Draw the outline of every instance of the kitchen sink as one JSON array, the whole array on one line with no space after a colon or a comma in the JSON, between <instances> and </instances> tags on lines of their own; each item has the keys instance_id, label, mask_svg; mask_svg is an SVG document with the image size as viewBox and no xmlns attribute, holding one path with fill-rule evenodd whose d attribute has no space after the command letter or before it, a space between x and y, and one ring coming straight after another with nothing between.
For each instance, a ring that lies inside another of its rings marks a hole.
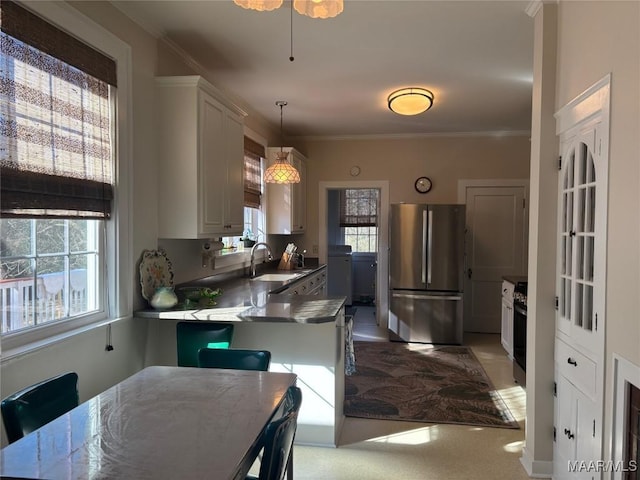
<instances>
[{"instance_id":1,"label":"kitchen sink","mask_svg":"<svg viewBox=\"0 0 640 480\"><path fill-rule=\"evenodd\" d=\"M304 274L300 273L269 273L258 276L252 279L252 281L285 281L293 279L299 277Z\"/></svg>"}]
</instances>

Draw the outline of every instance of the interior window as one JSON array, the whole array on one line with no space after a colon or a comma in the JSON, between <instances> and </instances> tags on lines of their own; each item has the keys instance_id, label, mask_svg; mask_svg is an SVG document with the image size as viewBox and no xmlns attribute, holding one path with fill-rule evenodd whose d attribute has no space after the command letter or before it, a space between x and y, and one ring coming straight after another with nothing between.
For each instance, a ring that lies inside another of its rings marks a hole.
<instances>
[{"instance_id":1,"label":"interior window","mask_svg":"<svg viewBox=\"0 0 640 480\"><path fill-rule=\"evenodd\" d=\"M225 252L241 251L252 246L252 242L265 241L264 228L264 215L262 210L263 170L265 151L265 147L245 135L244 140L244 222L243 235L234 237L223 237L222 241L225 246Z\"/></svg>"},{"instance_id":2,"label":"interior window","mask_svg":"<svg viewBox=\"0 0 640 480\"><path fill-rule=\"evenodd\" d=\"M101 235L101 222L93 220L41 219L10 218L0 220L0 228L2 232L0 247L0 266L2 273L0 284L0 301L2 305L2 334L52 322L97 312L102 304L101 288L102 284L101 267L102 262Z\"/></svg>"},{"instance_id":3,"label":"interior window","mask_svg":"<svg viewBox=\"0 0 640 480\"><path fill-rule=\"evenodd\" d=\"M352 246L352 252L378 252L378 229L377 222L379 206L379 191L376 189L346 189L340 191L340 225L345 244Z\"/></svg>"},{"instance_id":4,"label":"interior window","mask_svg":"<svg viewBox=\"0 0 640 480\"><path fill-rule=\"evenodd\" d=\"M127 233L127 189L114 201L116 158L114 135L118 131L121 148L126 148L125 122L116 122L116 104L125 111L128 89L118 98L116 61L16 3L3 1L0 5L3 22L0 37L0 163L2 179L0 197L0 304L3 353L94 322L131 313L129 298L109 297L108 292L130 283L122 274L127 265L123 258L130 248L119 240ZM120 43L89 34L106 51L121 59L123 50ZM54 7L43 9L65 25L73 21ZM129 72L124 65L122 75ZM126 177L118 183L128 183Z\"/></svg>"}]
</instances>

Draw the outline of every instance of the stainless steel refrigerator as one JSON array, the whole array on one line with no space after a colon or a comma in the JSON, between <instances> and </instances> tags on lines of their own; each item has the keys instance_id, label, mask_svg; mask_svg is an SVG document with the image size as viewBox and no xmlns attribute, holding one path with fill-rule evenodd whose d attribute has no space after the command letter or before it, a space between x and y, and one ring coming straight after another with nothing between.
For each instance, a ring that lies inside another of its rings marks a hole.
<instances>
[{"instance_id":1,"label":"stainless steel refrigerator","mask_svg":"<svg viewBox=\"0 0 640 480\"><path fill-rule=\"evenodd\" d=\"M465 233L465 206L461 205L392 204L390 211L390 294L389 335L391 340L397 341L446 344L462 344L463 328L463 288Z\"/></svg>"}]
</instances>

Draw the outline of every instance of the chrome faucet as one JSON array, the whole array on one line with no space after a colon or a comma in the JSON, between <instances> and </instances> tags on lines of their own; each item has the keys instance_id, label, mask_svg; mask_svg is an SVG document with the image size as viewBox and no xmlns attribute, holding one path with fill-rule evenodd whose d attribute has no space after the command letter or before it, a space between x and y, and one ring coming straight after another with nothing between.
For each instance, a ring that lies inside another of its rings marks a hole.
<instances>
[{"instance_id":1,"label":"chrome faucet","mask_svg":"<svg viewBox=\"0 0 640 480\"><path fill-rule=\"evenodd\" d=\"M269 260L273 259L272 251L268 244L264 242L258 242L251 248L250 259L250 275L252 278L255 277L255 252L259 246L264 246L267 250Z\"/></svg>"}]
</instances>

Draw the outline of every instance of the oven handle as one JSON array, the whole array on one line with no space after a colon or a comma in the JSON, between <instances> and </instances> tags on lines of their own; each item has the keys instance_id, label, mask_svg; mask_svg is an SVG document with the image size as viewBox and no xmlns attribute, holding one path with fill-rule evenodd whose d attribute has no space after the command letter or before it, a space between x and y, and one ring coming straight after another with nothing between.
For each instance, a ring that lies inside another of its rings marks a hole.
<instances>
[{"instance_id":1,"label":"oven handle","mask_svg":"<svg viewBox=\"0 0 640 480\"><path fill-rule=\"evenodd\" d=\"M514 311L517 313L526 317L527 316L527 312L526 308L522 308L520 305L514 304Z\"/></svg>"}]
</instances>

